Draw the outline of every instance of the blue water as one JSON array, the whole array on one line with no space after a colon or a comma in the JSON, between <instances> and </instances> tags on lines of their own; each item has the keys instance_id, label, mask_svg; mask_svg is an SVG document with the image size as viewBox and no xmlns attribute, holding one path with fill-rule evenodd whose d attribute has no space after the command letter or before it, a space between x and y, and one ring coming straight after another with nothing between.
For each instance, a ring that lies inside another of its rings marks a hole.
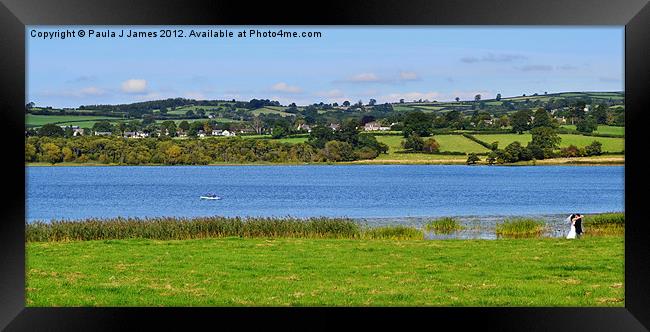
<instances>
[{"instance_id":1,"label":"blue water","mask_svg":"<svg viewBox=\"0 0 650 332\"><path fill-rule=\"evenodd\" d=\"M84 167L27 167L26 192L27 220L76 219L90 217L201 216L212 215L235 216L345 216L355 218L406 218L410 217L563 214L575 212L590 213L613 211L624 211L624 166L548 166L514 167L401 165L356 165L352 166L242 166ZM207 192L217 193L223 200L210 201L198 199Z\"/></svg>"}]
</instances>

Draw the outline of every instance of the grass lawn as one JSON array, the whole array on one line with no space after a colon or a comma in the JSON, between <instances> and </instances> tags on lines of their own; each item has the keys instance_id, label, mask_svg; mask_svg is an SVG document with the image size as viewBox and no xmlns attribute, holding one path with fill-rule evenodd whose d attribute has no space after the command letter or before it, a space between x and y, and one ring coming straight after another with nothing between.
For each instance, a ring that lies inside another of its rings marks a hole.
<instances>
[{"instance_id":1,"label":"grass lawn","mask_svg":"<svg viewBox=\"0 0 650 332\"><path fill-rule=\"evenodd\" d=\"M468 139L461 135L437 135L433 136L440 145L440 151L471 153L476 153L489 152L489 150L477 143ZM397 154L399 155L398 151L404 151L400 144L404 138L400 135L396 136L376 136L376 139L380 142L387 144L389 147L389 154L392 157ZM454 156L457 158L460 156Z\"/></svg>"},{"instance_id":2,"label":"grass lawn","mask_svg":"<svg viewBox=\"0 0 650 332\"><path fill-rule=\"evenodd\" d=\"M598 127L596 131L594 131L595 134L599 134L620 135L624 135L625 133L625 127L618 126L598 125ZM576 126L574 125L562 125L562 127L568 129L572 130L576 130Z\"/></svg>"},{"instance_id":3,"label":"grass lawn","mask_svg":"<svg viewBox=\"0 0 650 332\"><path fill-rule=\"evenodd\" d=\"M554 239L460 240L403 240L283 239L252 239L230 238L169 241L143 240L125 240L27 243L26 306L304 306L545 306L624 306L624 237L585 237L578 240Z\"/></svg>"},{"instance_id":4,"label":"grass lawn","mask_svg":"<svg viewBox=\"0 0 650 332\"><path fill-rule=\"evenodd\" d=\"M562 138L560 145L562 147L566 147L572 144L579 147L583 147L590 144L594 141L598 141L602 143L602 151L607 152L619 152L624 150L624 139L622 138L599 137L567 134L558 134ZM532 140L532 136L526 133L524 134L478 134L473 136L485 142L490 143L497 141L499 142L499 148L504 148L509 144L515 141L518 141L524 145L525 145Z\"/></svg>"}]
</instances>

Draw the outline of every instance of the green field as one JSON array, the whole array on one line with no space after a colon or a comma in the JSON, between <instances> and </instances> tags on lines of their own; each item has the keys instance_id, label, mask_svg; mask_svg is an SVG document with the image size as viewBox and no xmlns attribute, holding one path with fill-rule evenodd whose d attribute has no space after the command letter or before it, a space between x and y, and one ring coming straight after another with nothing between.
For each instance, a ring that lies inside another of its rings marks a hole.
<instances>
[{"instance_id":1,"label":"green field","mask_svg":"<svg viewBox=\"0 0 650 332\"><path fill-rule=\"evenodd\" d=\"M436 135L432 137L440 144L440 151L447 152L479 153L486 153L490 151L481 145L461 135ZM389 154L392 155L399 154L398 151L404 151L400 144L405 139L401 136L394 135L396 136L376 136L377 140L388 145L389 147ZM460 156L454 156L457 158Z\"/></svg>"},{"instance_id":2,"label":"green field","mask_svg":"<svg viewBox=\"0 0 650 332\"><path fill-rule=\"evenodd\" d=\"M281 111L276 108L266 107L262 107L264 108L259 108L252 111L251 110L251 114L255 115L266 114L275 114L283 116L283 117L288 116L295 116L294 114Z\"/></svg>"},{"instance_id":3,"label":"green field","mask_svg":"<svg viewBox=\"0 0 650 332\"><path fill-rule=\"evenodd\" d=\"M596 134L619 135L625 135L625 127L618 126L598 125L598 127L596 131L593 132ZM560 127L572 130L576 130L576 126L574 125L563 125Z\"/></svg>"},{"instance_id":4,"label":"green field","mask_svg":"<svg viewBox=\"0 0 650 332\"><path fill-rule=\"evenodd\" d=\"M579 147L583 147L590 144L594 141L598 141L602 143L602 151L607 152L620 152L624 150L624 139L622 138L599 137L567 134L560 134L561 140L560 147L566 147L570 145L575 145ZM509 144L515 141L518 141L524 145L525 145L532 140L532 136L526 133L524 134L478 134L473 136L482 141L489 143L497 141L499 142L499 148L504 148Z\"/></svg>"},{"instance_id":5,"label":"green field","mask_svg":"<svg viewBox=\"0 0 650 332\"><path fill-rule=\"evenodd\" d=\"M39 127L45 124L52 123L60 125L77 125L81 127L92 127L94 123L102 120L107 120L113 122L123 120L119 118L104 117L100 116L81 116L59 115L41 115L27 114L25 119L27 127Z\"/></svg>"},{"instance_id":6,"label":"green field","mask_svg":"<svg viewBox=\"0 0 650 332\"><path fill-rule=\"evenodd\" d=\"M549 239L466 240L383 240L230 238L168 241L144 240L123 240L27 243L26 306L343 306L624 306L624 237L585 237L579 240Z\"/></svg>"}]
</instances>

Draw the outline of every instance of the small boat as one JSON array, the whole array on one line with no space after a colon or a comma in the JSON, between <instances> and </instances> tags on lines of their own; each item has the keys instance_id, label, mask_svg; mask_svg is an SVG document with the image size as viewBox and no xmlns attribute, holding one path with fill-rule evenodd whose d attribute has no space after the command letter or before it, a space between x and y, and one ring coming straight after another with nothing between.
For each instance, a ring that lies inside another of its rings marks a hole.
<instances>
[{"instance_id":1,"label":"small boat","mask_svg":"<svg viewBox=\"0 0 650 332\"><path fill-rule=\"evenodd\" d=\"M207 194L199 197L201 198L199 199L214 200L219 200L222 198L214 194Z\"/></svg>"}]
</instances>

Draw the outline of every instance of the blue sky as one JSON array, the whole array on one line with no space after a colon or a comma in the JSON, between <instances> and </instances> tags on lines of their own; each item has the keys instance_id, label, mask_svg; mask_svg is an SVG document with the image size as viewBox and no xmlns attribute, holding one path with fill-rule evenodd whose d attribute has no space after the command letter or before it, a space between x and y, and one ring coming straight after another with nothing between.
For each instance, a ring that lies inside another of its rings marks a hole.
<instances>
[{"instance_id":1,"label":"blue sky","mask_svg":"<svg viewBox=\"0 0 650 332\"><path fill-rule=\"evenodd\" d=\"M98 31L158 31L163 27L104 26L43 27L29 26L27 30L27 98L40 106L75 107L84 104L110 104L179 97L198 99L228 99L247 100L261 98L302 105L318 102L368 101L371 97L381 102L421 99L437 100L470 99L479 92L485 100L501 93L504 97L546 92L581 91L623 91L624 49L624 27L614 27L325 27L321 26L287 27L224 26L216 27L164 27L200 31L222 29L237 32L249 29L322 32L322 38L93 38L45 39L31 36L31 30L44 31L91 29Z\"/></svg>"}]
</instances>

